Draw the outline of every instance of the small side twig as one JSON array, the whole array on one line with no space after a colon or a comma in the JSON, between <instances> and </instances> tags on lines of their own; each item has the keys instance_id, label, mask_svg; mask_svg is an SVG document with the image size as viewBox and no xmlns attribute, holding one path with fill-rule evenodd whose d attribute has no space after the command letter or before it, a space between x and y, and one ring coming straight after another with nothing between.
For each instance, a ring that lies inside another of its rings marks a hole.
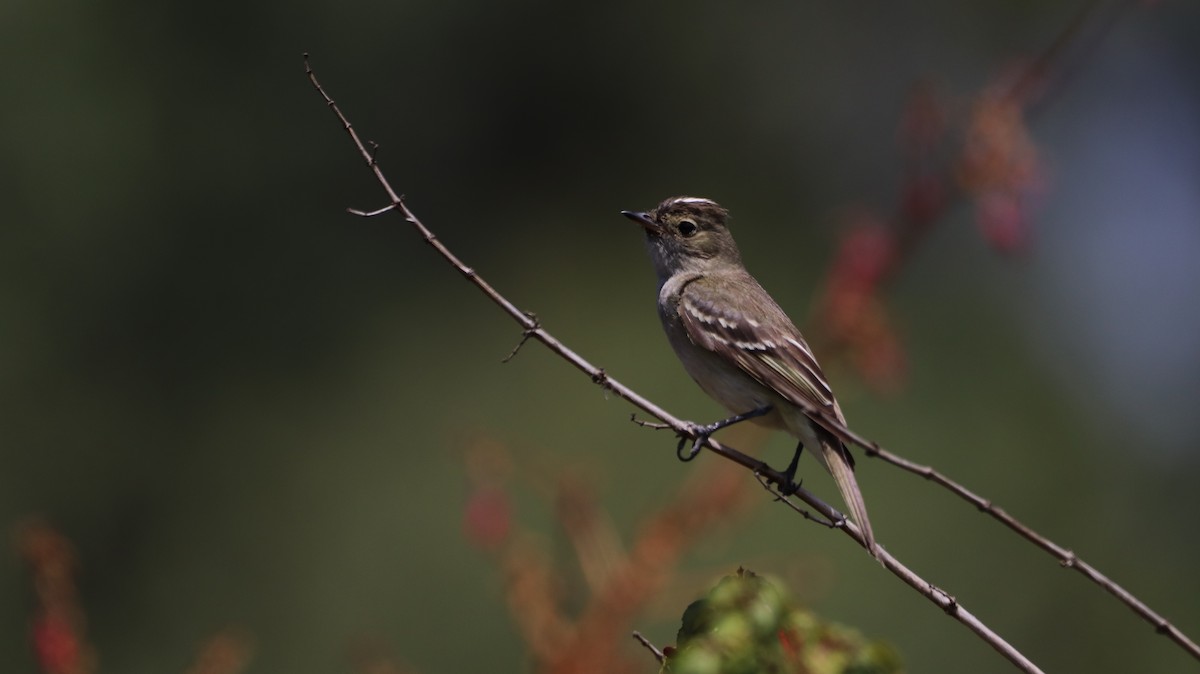
<instances>
[{"instance_id":1,"label":"small side twig","mask_svg":"<svg viewBox=\"0 0 1200 674\"><path fill-rule=\"evenodd\" d=\"M500 361L503 363L507 363L511 361L528 341L532 335L532 331L540 327L537 316L531 312L526 312L526 316L532 321L535 327L531 329L529 328L523 330L521 339L515 347L510 351L511 352Z\"/></svg>"},{"instance_id":2,"label":"small side twig","mask_svg":"<svg viewBox=\"0 0 1200 674\"><path fill-rule=\"evenodd\" d=\"M630 418L631 422L641 427L656 430L667 430L672 428L669 424L659 423L638 419L636 413L631 413Z\"/></svg>"},{"instance_id":3,"label":"small side twig","mask_svg":"<svg viewBox=\"0 0 1200 674\"><path fill-rule=\"evenodd\" d=\"M634 631L631 636L653 654L658 662L661 664L665 662L665 654L662 650L658 648L638 631Z\"/></svg>"},{"instance_id":4,"label":"small side twig","mask_svg":"<svg viewBox=\"0 0 1200 674\"><path fill-rule=\"evenodd\" d=\"M834 528L838 525L836 522L815 516L809 511L801 507L795 503L786 495L773 486L773 484L760 475L756 473L755 478L764 489L776 497L775 500L780 501L806 519L828 528Z\"/></svg>"}]
</instances>

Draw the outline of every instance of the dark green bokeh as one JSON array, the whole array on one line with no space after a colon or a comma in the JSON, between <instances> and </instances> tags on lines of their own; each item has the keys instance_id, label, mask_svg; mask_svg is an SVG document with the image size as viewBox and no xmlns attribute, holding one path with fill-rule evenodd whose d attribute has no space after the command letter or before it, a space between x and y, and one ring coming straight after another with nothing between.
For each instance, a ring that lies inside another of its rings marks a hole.
<instances>
[{"instance_id":1,"label":"dark green bokeh","mask_svg":"<svg viewBox=\"0 0 1200 674\"><path fill-rule=\"evenodd\" d=\"M383 196L302 74L302 51L363 135L381 143L380 160L397 189L455 251L573 348L669 409L701 420L718 414L672 359L654 316L651 273L636 232L617 213L681 192L713 197L730 207L747 262L793 316L802 318L831 256L841 209L856 203L889 211L900 175L894 130L910 85L928 77L961 105L1015 59L1038 52L1070 21L1077 3L930 3L920 8L790 3L751 7L727 3L267 3L208 5L11 1L0 8L0 196L0 528L41 513L77 544L90 635L104 672L181 671L203 639L230 623L256 635L254 671L341 672L355 640L378 638L422 672L519 671L525 661L490 562L459 533L466 488L460 454L472 432L496 436L531 463L583 464L627 532L689 468L674 462L669 441L626 422L631 410L534 345L501 367L519 331L394 218L354 219L343 208L383 206ZM1194 635L1200 633L1196 477L1196 386L1182 387L1165 407L1181 429L1164 449L1101 401L1106 383L1051 339L1075 320L1021 309L1061 285L1090 289L1050 244L1091 243L1091 229L1054 187L1137 198L1140 184L1079 183L1083 120L1150 93L1195 110L1195 78L1166 76L1199 62L1196 9L1159 2L1129 10L1040 115L1032 131L1058 172L1044 201L1032 262L1005 260L985 248L963 208L941 222L889 295L910 356L911 382L899 396L872 397L843 369L832 374L852 426L900 453L943 469L1085 557ZM865 459L860 476L881 542L1050 671L1179 671L1193 663L1107 595L927 483ZM748 559L821 560L835 570L804 599L822 614L894 644L912 671L1010 672L1004 660L849 544L778 509L762 508L738 535L692 564L722 571ZM0 555L0 660L9 671L31 671L28 580L16 554ZM1156 124L1153 107L1116 120L1116 140ZM647 617L646 634L667 643L675 626ZM546 523L546 508L528 497L517 516ZM1200 382L1192 361L1167 374ZM767 457L782 461L789 443L778 438ZM810 470L813 489L832 491Z\"/></svg>"}]
</instances>

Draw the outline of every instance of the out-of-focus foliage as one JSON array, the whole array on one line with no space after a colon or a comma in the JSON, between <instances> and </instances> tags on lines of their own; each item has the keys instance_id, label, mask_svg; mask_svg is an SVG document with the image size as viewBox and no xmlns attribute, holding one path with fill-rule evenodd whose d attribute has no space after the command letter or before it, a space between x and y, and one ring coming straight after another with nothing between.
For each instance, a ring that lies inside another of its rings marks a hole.
<instances>
[{"instance_id":1,"label":"out-of-focus foliage","mask_svg":"<svg viewBox=\"0 0 1200 674\"><path fill-rule=\"evenodd\" d=\"M799 608L777 581L773 582L740 567L737 572L720 580L705 597L693 602L684 612L675 647L668 655L661 671L676 674L753 674L757 673L852 674L896 674L902 670L898 656L884 643L867 639L855 629L822 620L810 611Z\"/></svg>"}]
</instances>

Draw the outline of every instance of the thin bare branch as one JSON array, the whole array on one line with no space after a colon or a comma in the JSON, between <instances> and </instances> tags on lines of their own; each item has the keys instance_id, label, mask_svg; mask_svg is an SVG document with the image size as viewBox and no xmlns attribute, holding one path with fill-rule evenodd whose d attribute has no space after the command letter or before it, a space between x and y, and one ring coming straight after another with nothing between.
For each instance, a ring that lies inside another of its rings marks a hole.
<instances>
[{"instance_id":1,"label":"thin bare branch","mask_svg":"<svg viewBox=\"0 0 1200 674\"><path fill-rule=\"evenodd\" d=\"M429 244L465 277L515 321L532 337L592 379L596 383L672 427L679 434L695 438L695 425L679 419L618 381L567 347L495 289L449 250L414 214L390 185L371 152L367 150L348 120L318 82L305 54L305 71L312 85L337 117L395 207ZM880 550L878 558L886 568L977 635L1022 671L1041 672L1033 662L963 607L952 597L921 578L884 550ZM703 443L706 448L724 458L745 467L768 481L783 486L791 481L762 462L709 438ZM807 490L800 488L793 494L830 521L844 523L839 528L862 546L866 544L857 526ZM851 433L842 426L842 435Z\"/></svg>"},{"instance_id":2,"label":"thin bare branch","mask_svg":"<svg viewBox=\"0 0 1200 674\"><path fill-rule=\"evenodd\" d=\"M1153 626L1156 632L1165 636L1195 658L1200 660L1200 646L1170 622L1130 592L1081 559L1071 550L1053 542L991 502L929 466L913 462L885 449L881 445L858 434L814 406L802 405L810 416L845 442L861 447L868 456L880 458L886 462L938 484L992 517L1031 543L1055 557L1061 566L1074 569L1124 603L1137 614Z\"/></svg>"},{"instance_id":3,"label":"thin bare branch","mask_svg":"<svg viewBox=\"0 0 1200 674\"><path fill-rule=\"evenodd\" d=\"M1151 624L1157 633L1164 635L1194 657L1200 660L1200 647L1171 623L1127 590L1076 555L1073 551L1058 544L1040 534L999 507L929 466L915 463L886 450L872 442L870 447L860 444L866 451L867 455L877 457L904 470L925 478L940 485L998 521L1034 545L1054 557L1062 567L1074 569L1124 603L1138 615Z\"/></svg>"},{"instance_id":4,"label":"thin bare branch","mask_svg":"<svg viewBox=\"0 0 1200 674\"><path fill-rule=\"evenodd\" d=\"M633 638L639 642L644 647L652 653L660 664L665 661L665 655L663 651L658 648L638 631L634 631L632 634Z\"/></svg>"}]
</instances>

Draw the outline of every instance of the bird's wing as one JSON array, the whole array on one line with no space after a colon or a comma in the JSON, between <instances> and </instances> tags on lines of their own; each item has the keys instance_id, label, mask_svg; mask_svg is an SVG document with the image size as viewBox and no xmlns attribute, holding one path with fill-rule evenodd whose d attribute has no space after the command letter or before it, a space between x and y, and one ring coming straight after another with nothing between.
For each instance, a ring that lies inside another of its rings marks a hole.
<instances>
[{"instance_id":1,"label":"bird's wing","mask_svg":"<svg viewBox=\"0 0 1200 674\"><path fill-rule=\"evenodd\" d=\"M749 376L797 406L807 403L827 412L844 424L844 418L828 384L808 345L788 317L748 273L718 278L700 277L687 284L681 291L678 312L687 334L693 343L717 354L734 363ZM812 427L818 438L818 446L811 448L832 475L857 524L861 527L867 547L874 556L878 554L863 498L854 475L854 459L843 442L817 422L812 422Z\"/></svg>"},{"instance_id":2,"label":"bird's wing","mask_svg":"<svg viewBox=\"0 0 1200 674\"><path fill-rule=\"evenodd\" d=\"M808 345L787 316L752 277L723 278L718 282L708 277L699 278L683 287L677 311L692 343L717 354L732 362L754 379L797 405L808 404L827 411L840 420L844 421L831 389Z\"/></svg>"}]
</instances>

